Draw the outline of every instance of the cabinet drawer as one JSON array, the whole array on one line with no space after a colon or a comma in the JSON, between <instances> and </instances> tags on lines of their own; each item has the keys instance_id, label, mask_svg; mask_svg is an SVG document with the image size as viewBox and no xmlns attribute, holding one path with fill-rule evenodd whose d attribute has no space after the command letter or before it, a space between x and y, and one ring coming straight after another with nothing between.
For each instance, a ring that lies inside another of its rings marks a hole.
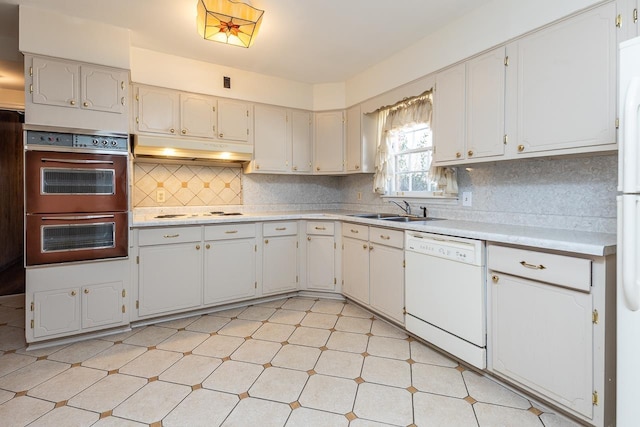
<instances>
[{"instance_id":1,"label":"cabinet drawer","mask_svg":"<svg viewBox=\"0 0 640 427\"><path fill-rule=\"evenodd\" d=\"M251 223L252 224L230 224L211 226L205 226L204 239L207 240L218 240L235 239L256 237L256 229L255 224Z\"/></svg>"},{"instance_id":2,"label":"cabinet drawer","mask_svg":"<svg viewBox=\"0 0 640 427\"><path fill-rule=\"evenodd\" d=\"M343 223L342 230L342 234L344 237L348 237L363 240L368 240L369 236L369 227L365 225L362 225L350 223Z\"/></svg>"},{"instance_id":3,"label":"cabinet drawer","mask_svg":"<svg viewBox=\"0 0 640 427\"><path fill-rule=\"evenodd\" d=\"M489 269L539 281L550 283L589 292L591 284L591 260L541 252L511 248L494 245L489 245L487 249L487 260Z\"/></svg>"},{"instance_id":4,"label":"cabinet drawer","mask_svg":"<svg viewBox=\"0 0 640 427\"><path fill-rule=\"evenodd\" d=\"M369 238L370 242L398 248L402 249L404 241L404 231L392 230L382 228L370 227L370 234Z\"/></svg>"},{"instance_id":5,"label":"cabinet drawer","mask_svg":"<svg viewBox=\"0 0 640 427\"><path fill-rule=\"evenodd\" d=\"M306 230L307 234L320 235L334 235L334 223L332 222L312 221L307 222Z\"/></svg>"},{"instance_id":6,"label":"cabinet drawer","mask_svg":"<svg viewBox=\"0 0 640 427\"><path fill-rule=\"evenodd\" d=\"M297 234L297 222L271 222L263 224L263 233L264 237L284 235L293 235Z\"/></svg>"},{"instance_id":7,"label":"cabinet drawer","mask_svg":"<svg viewBox=\"0 0 640 427\"><path fill-rule=\"evenodd\" d=\"M192 242L200 241L202 235L200 226L196 227L173 227L157 229L143 229L139 230L138 241L139 246Z\"/></svg>"}]
</instances>

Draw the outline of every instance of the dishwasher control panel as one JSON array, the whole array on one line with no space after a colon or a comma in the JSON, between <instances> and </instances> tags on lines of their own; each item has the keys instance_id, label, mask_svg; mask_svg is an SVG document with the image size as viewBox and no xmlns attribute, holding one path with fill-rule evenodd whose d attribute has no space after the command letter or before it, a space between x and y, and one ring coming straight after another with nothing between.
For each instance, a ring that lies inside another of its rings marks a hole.
<instances>
[{"instance_id":1,"label":"dishwasher control panel","mask_svg":"<svg viewBox=\"0 0 640 427\"><path fill-rule=\"evenodd\" d=\"M478 240L466 239L454 237L434 235L426 233L412 232L407 231L405 235L405 249L409 251L432 256L475 265L484 265L483 246L483 242Z\"/></svg>"}]
</instances>

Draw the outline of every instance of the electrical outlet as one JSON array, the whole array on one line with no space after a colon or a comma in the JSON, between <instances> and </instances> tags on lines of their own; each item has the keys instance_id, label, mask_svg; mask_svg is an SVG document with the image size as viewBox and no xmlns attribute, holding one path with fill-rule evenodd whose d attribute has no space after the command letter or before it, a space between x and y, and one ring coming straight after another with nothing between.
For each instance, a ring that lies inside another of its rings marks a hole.
<instances>
[{"instance_id":1,"label":"electrical outlet","mask_svg":"<svg viewBox=\"0 0 640 427\"><path fill-rule=\"evenodd\" d=\"M156 191L156 202L159 203L164 203L165 201L165 189L163 188L158 188Z\"/></svg>"},{"instance_id":2,"label":"electrical outlet","mask_svg":"<svg viewBox=\"0 0 640 427\"><path fill-rule=\"evenodd\" d=\"M362 192L357 192L357 199L358 201L362 200Z\"/></svg>"},{"instance_id":3,"label":"electrical outlet","mask_svg":"<svg viewBox=\"0 0 640 427\"><path fill-rule=\"evenodd\" d=\"M463 192L462 195L462 205L464 206L471 207L472 205L472 193L470 192Z\"/></svg>"}]
</instances>

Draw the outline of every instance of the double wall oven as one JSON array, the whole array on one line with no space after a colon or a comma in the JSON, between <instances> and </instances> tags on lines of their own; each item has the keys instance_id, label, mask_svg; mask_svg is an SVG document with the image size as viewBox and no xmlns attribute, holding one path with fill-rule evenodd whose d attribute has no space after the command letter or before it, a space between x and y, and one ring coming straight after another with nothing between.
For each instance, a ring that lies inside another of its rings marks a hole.
<instances>
[{"instance_id":1,"label":"double wall oven","mask_svg":"<svg viewBox=\"0 0 640 427\"><path fill-rule=\"evenodd\" d=\"M128 253L128 198L127 194L128 150L128 136L120 134L83 134L34 130L25 130L25 263L26 267L69 262L126 257Z\"/></svg>"}]
</instances>

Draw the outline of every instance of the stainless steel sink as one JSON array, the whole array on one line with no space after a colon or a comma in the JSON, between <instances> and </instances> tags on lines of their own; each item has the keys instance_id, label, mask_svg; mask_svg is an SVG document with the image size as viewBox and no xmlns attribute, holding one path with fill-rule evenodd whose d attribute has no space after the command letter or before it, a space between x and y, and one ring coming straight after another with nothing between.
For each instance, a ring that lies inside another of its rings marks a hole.
<instances>
[{"instance_id":1,"label":"stainless steel sink","mask_svg":"<svg viewBox=\"0 0 640 427\"><path fill-rule=\"evenodd\" d=\"M398 217L398 215L397 214L377 213L363 213L359 214L352 214L348 216L363 218L372 219L384 219L392 217Z\"/></svg>"},{"instance_id":2,"label":"stainless steel sink","mask_svg":"<svg viewBox=\"0 0 640 427\"><path fill-rule=\"evenodd\" d=\"M439 220L442 218L426 217L420 217L400 216L393 216L395 217L390 217L380 218L386 221L403 222L425 221Z\"/></svg>"}]
</instances>

